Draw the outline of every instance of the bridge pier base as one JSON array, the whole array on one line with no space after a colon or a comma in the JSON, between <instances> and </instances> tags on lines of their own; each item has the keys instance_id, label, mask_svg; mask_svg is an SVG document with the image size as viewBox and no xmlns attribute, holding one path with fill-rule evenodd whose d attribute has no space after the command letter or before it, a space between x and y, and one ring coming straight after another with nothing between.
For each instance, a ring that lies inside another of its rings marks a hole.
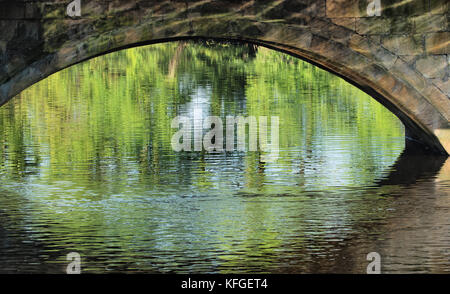
<instances>
[{"instance_id":1,"label":"bridge pier base","mask_svg":"<svg viewBox=\"0 0 450 294\"><path fill-rule=\"evenodd\" d=\"M436 137L437 137L445 150L446 150L448 156L449 154L450 156L450 129L436 129L435 132Z\"/></svg>"},{"instance_id":2,"label":"bridge pier base","mask_svg":"<svg viewBox=\"0 0 450 294\"><path fill-rule=\"evenodd\" d=\"M447 156L450 154L450 129L443 129L435 130L435 134L439 141L441 142L443 149L441 148L438 149L437 146L431 147L434 146L423 140L425 138L417 136L415 131L405 127L405 153L410 154L418 155L423 154L431 154Z\"/></svg>"}]
</instances>

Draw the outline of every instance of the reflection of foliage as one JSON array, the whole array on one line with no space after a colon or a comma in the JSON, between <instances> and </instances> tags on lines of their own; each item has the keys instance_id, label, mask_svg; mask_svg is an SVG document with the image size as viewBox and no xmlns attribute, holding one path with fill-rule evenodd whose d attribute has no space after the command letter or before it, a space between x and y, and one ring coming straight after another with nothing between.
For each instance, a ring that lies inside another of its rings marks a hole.
<instances>
[{"instance_id":1,"label":"reflection of foliage","mask_svg":"<svg viewBox=\"0 0 450 294\"><path fill-rule=\"evenodd\" d=\"M189 102L199 87L211 89L210 98L210 112L214 115L235 114L252 115L277 115L281 117L281 149L298 148L300 160L306 160L305 156L320 156L321 151L313 149L314 142L322 140L329 135L327 130L333 130L333 135L356 135L361 142L367 142L367 148L351 155L354 160L371 160L371 156L365 155L378 152L379 145L369 143L373 138L382 134L387 137L398 137L400 130L397 123L387 111L366 95L340 79L302 61L279 52L247 45L208 41L188 43L174 43L130 49L103 56L62 71L25 91L11 103L1 109L2 115L1 126L3 151L1 161L15 175L25 175L39 170L35 166L48 164L48 177L70 175L76 170L85 169L83 173L85 180L107 180L111 173L131 172L124 169L124 160L136 162L141 173L152 175L152 183L161 183L161 172L169 166L176 165L183 161L183 157L170 156L171 119L176 116L179 106ZM253 154L246 157L248 164L248 176L260 177L262 171L258 157ZM290 165L289 157L280 159L280 163ZM189 168L183 167L186 178L190 173ZM375 165L384 163L371 162Z\"/></svg>"}]
</instances>

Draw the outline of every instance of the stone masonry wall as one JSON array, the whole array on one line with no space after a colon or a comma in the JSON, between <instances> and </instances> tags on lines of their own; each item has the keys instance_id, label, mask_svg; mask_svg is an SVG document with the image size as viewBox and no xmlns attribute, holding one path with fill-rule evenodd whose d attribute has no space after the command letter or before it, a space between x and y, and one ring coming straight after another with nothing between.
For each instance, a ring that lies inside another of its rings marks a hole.
<instances>
[{"instance_id":1,"label":"stone masonry wall","mask_svg":"<svg viewBox=\"0 0 450 294\"><path fill-rule=\"evenodd\" d=\"M237 8L249 15L254 14L264 18L283 19L287 22L299 23L308 21L305 16L320 17L356 32L360 35L368 36L377 43L397 55L435 84L441 90L450 98L450 0L381 0L381 16L367 16L367 7L371 0L301 0L299 1L201 1L202 5L196 9L198 13L224 12L223 2L230 2L230 7ZM43 37L51 39L51 30L56 31L64 27L52 27L67 16L65 12L67 6L71 1L22 0L11 1L0 1L0 77L0 83L8 79L21 64L25 64L43 49ZM82 7L90 17L94 15L105 19L112 11L125 11L140 8L152 7L152 13L161 15L174 9L185 9L200 1L115 1L111 0L95 1L81 0ZM11 64L6 69L4 64L7 59ZM309 9L306 15L304 9Z\"/></svg>"},{"instance_id":2,"label":"stone masonry wall","mask_svg":"<svg viewBox=\"0 0 450 294\"><path fill-rule=\"evenodd\" d=\"M444 0L381 1L382 10L380 16L368 17L365 5L368 1L349 0L328 0L326 14L334 23L351 29L362 35L366 35L385 48L397 55L418 71L425 77L430 79L450 98L450 9L450 1Z\"/></svg>"}]
</instances>

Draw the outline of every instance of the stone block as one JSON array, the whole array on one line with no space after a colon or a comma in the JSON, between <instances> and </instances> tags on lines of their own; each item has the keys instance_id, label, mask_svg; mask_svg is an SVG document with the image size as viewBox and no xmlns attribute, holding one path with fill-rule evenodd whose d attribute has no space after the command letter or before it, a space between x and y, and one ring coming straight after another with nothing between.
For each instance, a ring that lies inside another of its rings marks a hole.
<instances>
[{"instance_id":1,"label":"stone block","mask_svg":"<svg viewBox=\"0 0 450 294\"><path fill-rule=\"evenodd\" d=\"M0 20L0 40L8 41L12 39L16 34L16 32L18 25L20 21L18 20Z\"/></svg>"},{"instance_id":2,"label":"stone block","mask_svg":"<svg viewBox=\"0 0 450 294\"><path fill-rule=\"evenodd\" d=\"M40 8L40 7L39 3L35 2L26 2L25 5L25 10L24 17L27 19L37 19L41 17Z\"/></svg>"},{"instance_id":3,"label":"stone block","mask_svg":"<svg viewBox=\"0 0 450 294\"><path fill-rule=\"evenodd\" d=\"M450 6L448 0L430 0L430 13L435 14L443 14L448 13L448 10Z\"/></svg>"},{"instance_id":4,"label":"stone block","mask_svg":"<svg viewBox=\"0 0 450 294\"><path fill-rule=\"evenodd\" d=\"M369 38L379 46L381 45L381 36L379 35L368 35Z\"/></svg>"},{"instance_id":5,"label":"stone block","mask_svg":"<svg viewBox=\"0 0 450 294\"><path fill-rule=\"evenodd\" d=\"M407 1L403 0L381 0L382 4L382 16L386 17L399 16L408 16L421 15L425 13L425 12L429 12L429 5L428 0L411 0Z\"/></svg>"},{"instance_id":6,"label":"stone block","mask_svg":"<svg viewBox=\"0 0 450 294\"><path fill-rule=\"evenodd\" d=\"M419 92L425 90L428 86L426 79L422 75L418 74L416 70L402 59L398 58L395 62L393 66L390 70L395 76L400 78L406 82Z\"/></svg>"},{"instance_id":7,"label":"stone block","mask_svg":"<svg viewBox=\"0 0 450 294\"><path fill-rule=\"evenodd\" d=\"M318 35L318 36L322 36L328 38L330 38L330 29L332 26L329 22L321 20L322 19L314 19L308 25L312 33Z\"/></svg>"},{"instance_id":8,"label":"stone block","mask_svg":"<svg viewBox=\"0 0 450 294\"><path fill-rule=\"evenodd\" d=\"M425 14L420 16L414 17L414 30L416 33L420 33L437 32L446 30L447 26L447 18L445 15L429 14Z\"/></svg>"},{"instance_id":9,"label":"stone block","mask_svg":"<svg viewBox=\"0 0 450 294\"><path fill-rule=\"evenodd\" d=\"M328 31L331 39L338 42L342 43L347 44L349 40L354 33L354 32L348 29L341 26L340 26L329 24L329 28Z\"/></svg>"},{"instance_id":10,"label":"stone block","mask_svg":"<svg viewBox=\"0 0 450 294\"><path fill-rule=\"evenodd\" d=\"M382 41L383 46L387 49L399 55L418 55L423 53L423 41L421 35L389 35L391 36L384 37Z\"/></svg>"},{"instance_id":11,"label":"stone block","mask_svg":"<svg viewBox=\"0 0 450 294\"><path fill-rule=\"evenodd\" d=\"M61 19L66 17L66 13L67 5L64 3L43 3L41 7L41 11L43 19L50 19L59 18Z\"/></svg>"},{"instance_id":12,"label":"stone block","mask_svg":"<svg viewBox=\"0 0 450 294\"><path fill-rule=\"evenodd\" d=\"M434 132L436 136L437 137L448 154L450 154L450 129L446 128L447 129L436 129ZM447 159L447 162L438 176L438 178L441 182L444 178L447 182L449 177L450 179L450 172L447 172L450 170L449 165L450 160L449 162Z\"/></svg>"},{"instance_id":13,"label":"stone block","mask_svg":"<svg viewBox=\"0 0 450 294\"><path fill-rule=\"evenodd\" d=\"M446 96L450 98L450 78L446 79L448 80L437 79L433 79L432 81L439 89L443 91Z\"/></svg>"},{"instance_id":14,"label":"stone block","mask_svg":"<svg viewBox=\"0 0 450 294\"><path fill-rule=\"evenodd\" d=\"M435 33L427 34L425 38L425 44L426 52L430 54L450 54L450 32L439 32Z\"/></svg>"},{"instance_id":15,"label":"stone block","mask_svg":"<svg viewBox=\"0 0 450 294\"><path fill-rule=\"evenodd\" d=\"M18 24L17 31L17 37L20 37L20 40L27 41L27 42L31 40L35 41L39 41L42 37L40 24L39 21L22 21Z\"/></svg>"},{"instance_id":16,"label":"stone block","mask_svg":"<svg viewBox=\"0 0 450 294\"><path fill-rule=\"evenodd\" d=\"M367 57L371 58L375 61L381 66L387 69L391 68L394 64L398 57L398 56L386 49L382 47L371 39L354 34L350 40L349 46L352 50L357 52Z\"/></svg>"},{"instance_id":17,"label":"stone block","mask_svg":"<svg viewBox=\"0 0 450 294\"><path fill-rule=\"evenodd\" d=\"M355 0L326 0L326 16L332 18L355 17L362 17L366 16L366 9L362 9L361 4L365 1ZM367 9L367 4L363 4Z\"/></svg>"},{"instance_id":18,"label":"stone block","mask_svg":"<svg viewBox=\"0 0 450 294\"><path fill-rule=\"evenodd\" d=\"M366 64L360 71L360 73L364 75L364 76L372 81L377 82L381 80L385 77L386 73L385 69L375 64Z\"/></svg>"},{"instance_id":19,"label":"stone block","mask_svg":"<svg viewBox=\"0 0 450 294\"><path fill-rule=\"evenodd\" d=\"M308 2L301 0L294 0L292 1L284 1L277 5L272 5L265 9L261 9L265 12L261 16L266 19L284 19L289 15L294 13L298 13L302 14L308 7ZM215 8L214 11L218 11Z\"/></svg>"},{"instance_id":20,"label":"stone block","mask_svg":"<svg viewBox=\"0 0 450 294\"><path fill-rule=\"evenodd\" d=\"M371 46L371 51L375 60L383 65L385 68L390 69L395 63L398 58L398 56L386 49L381 46L377 46L376 44L372 44L375 46Z\"/></svg>"},{"instance_id":21,"label":"stone block","mask_svg":"<svg viewBox=\"0 0 450 294\"><path fill-rule=\"evenodd\" d=\"M417 55L402 55L400 56L399 56L402 60L406 62L407 64L412 65L414 64L418 57Z\"/></svg>"},{"instance_id":22,"label":"stone block","mask_svg":"<svg viewBox=\"0 0 450 294\"><path fill-rule=\"evenodd\" d=\"M360 18L356 19L356 29L357 33L362 34L384 34L389 32L390 28L390 23L389 19L384 18L372 17L368 17L366 18Z\"/></svg>"},{"instance_id":23,"label":"stone block","mask_svg":"<svg viewBox=\"0 0 450 294\"><path fill-rule=\"evenodd\" d=\"M371 54L370 46L370 42L368 38L358 35L359 34L354 34L351 38L349 42L349 45L350 49L359 53L366 56L370 56Z\"/></svg>"},{"instance_id":24,"label":"stone block","mask_svg":"<svg viewBox=\"0 0 450 294\"><path fill-rule=\"evenodd\" d=\"M306 0L309 4L309 5L306 9L301 12L304 14L306 14L312 16L321 17L325 17L326 15L326 2L325 0L317 1L312 1Z\"/></svg>"},{"instance_id":25,"label":"stone block","mask_svg":"<svg viewBox=\"0 0 450 294\"><path fill-rule=\"evenodd\" d=\"M413 27L413 23L411 19L412 18L404 17L394 17L389 19L391 20L390 24L390 33L393 34L407 34L411 33Z\"/></svg>"},{"instance_id":26,"label":"stone block","mask_svg":"<svg viewBox=\"0 0 450 294\"><path fill-rule=\"evenodd\" d=\"M446 74L448 66L447 59L446 55L429 55L431 56L420 57L416 62L416 69L420 72L427 78L436 78L443 79Z\"/></svg>"},{"instance_id":27,"label":"stone block","mask_svg":"<svg viewBox=\"0 0 450 294\"><path fill-rule=\"evenodd\" d=\"M333 18L332 21L334 23L337 25L341 26L354 31L356 30L356 19L354 18Z\"/></svg>"}]
</instances>

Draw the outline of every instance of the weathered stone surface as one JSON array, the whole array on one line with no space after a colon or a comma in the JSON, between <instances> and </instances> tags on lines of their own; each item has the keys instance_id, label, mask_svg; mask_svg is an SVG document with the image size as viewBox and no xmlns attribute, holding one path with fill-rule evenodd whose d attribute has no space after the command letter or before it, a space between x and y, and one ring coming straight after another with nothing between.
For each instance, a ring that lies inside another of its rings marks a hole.
<instances>
[{"instance_id":1,"label":"weathered stone surface","mask_svg":"<svg viewBox=\"0 0 450 294\"><path fill-rule=\"evenodd\" d=\"M437 33L427 34L425 38L425 45L427 53L432 54L450 54L450 32L439 32Z\"/></svg>"},{"instance_id":2,"label":"weathered stone surface","mask_svg":"<svg viewBox=\"0 0 450 294\"><path fill-rule=\"evenodd\" d=\"M370 39L366 38L362 36L358 35L354 34L356 35L353 35L349 42L349 47L356 52L366 56L371 56L371 44Z\"/></svg>"},{"instance_id":3,"label":"weathered stone surface","mask_svg":"<svg viewBox=\"0 0 450 294\"><path fill-rule=\"evenodd\" d=\"M430 13L435 14L447 14L450 8L449 1L447 0L430 0Z\"/></svg>"},{"instance_id":4,"label":"weathered stone surface","mask_svg":"<svg viewBox=\"0 0 450 294\"><path fill-rule=\"evenodd\" d=\"M42 4L41 9L42 18L45 19L51 19L58 18L62 19L65 18L66 9L67 3L63 3L59 2L49 3L46 2Z\"/></svg>"},{"instance_id":5,"label":"weathered stone surface","mask_svg":"<svg viewBox=\"0 0 450 294\"><path fill-rule=\"evenodd\" d=\"M447 80L438 79L434 79L432 80L434 84L436 84L437 87L443 91L446 95L450 96L450 78L445 79Z\"/></svg>"},{"instance_id":6,"label":"weathered stone surface","mask_svg":"<svg viewBox=\"0 0 450 294\"><path fill-rule=\"evenodd\" d=\"M417 55L422 54L424 50L423 45L423 39L421 35L390 35L383 38L382 43L385 48L399 55Z\"/></svg>"},{"instance_id":7,"label":"weathered stone surface","mask_svg":"<svg viewBox=\"0 0 450 294\"><path fill-rule=\"evenodd\" d=\"M401 0L385 0L381 1L383 6L383 15L388 17L397 16L410 16L421 15L429 11L429 0L413 0L409 1Z\"/></svg>"},{"instance_id":8,"label":"weathered stone surface","mask_svg":"<svg viewBox=\"0 0 450 294\"><path fill-rule=\"evenodd\" d=\"M334 18L333 17L332 22L339 26L341 26L354 31L356 30L356 19L354 18Z\"/></svg>"},{"instance_id":9,"label":"weathered stone surface","mask_svg":"<svg viewBox=\"0 0 450 294\"><path fill-rule=\"evenodd\" d=\"M373 58L379 63L383 65L386 69L390 69L395 63L399 57L395 54L388 50L380 46L376 46L377 45L373 44L374 46L371 46L371 51L373 55Z\"/></svg>"},{"instance_id":10,"label":"weathered stone surface","mask_svg":"<svg viewBox=\"0 0 450 294\"><path fill-rule=\"evenodd\" d=\"M399 58L395 60L395 62L394 66L390 69L397 74L395 75L400 78L409 84L412 84L416 86L413 89L419 92L425 90L428 86L428 82L423 76L415 74L415 69L410 66L406 62ZM425 99L432 103L431 100Z\"/></svg>"},{"instance_id":11,"label":"weathered stone surface","mask_svg":"<svg viewBox=\"0 0 450 294\"><path fill-rule=\"evenodd\" d=\"M326 0L326 16L331 18L346 17L362 17L366 16L366 10L362 9L360 3L363 1L355 0Z\"/></svg>"},{"instance_id":12,"label":"weathered stone surface","mask_svg":"<svg viewBox=\"0 0 450 294\"><path fill-rule=\"evenodd\" d=\"M419 56L417 55L401 55L398 57L410 65L414 65L414 64L416 60Z\"/></svg>"},{"instance_id":13,"label":"weathered stone surface","mask_svg":"<svg viewBox=\"0 0 450 294\"><path fill-rule=\"evenodd\" d=\"M14 38L16 35L17 25L18 27L19 21L17 20L0 20L0 31L2 32L0 35L0 40L8 41Z\"/></svg>"},{"instance_id":14,"label":"weathered stone surface","mask_svg":"<svg viewBox=\"0 0 450 294\"><path fill-rule=\"evenodd\" d=\"M381 46L381 35L367 35L371 40L377 44L377 46Z\"/></svg>"},{"instance_id":15,"label":"weathered stone surface","mask_svg":"<svg viewBox=\"0 0 450 294\"><path fill-rule=\"evenodd\" d=\"M428 14L424 14L426 15L421 15L416 17L413 19L414 23L414 29L415 33L422 33L435 32L444 31L447 27L447 19L446 15Z\"/></svg>"},{"instance_id":16,"label":"weathered stone surface","mask_svg":"<svg viewBox=\"0 0 450 294\"><path fill-rule=\"evenodd\" d=\"M259 1L245 0L174 0L170 1L126 0L82 0L82 16L73 18L66 16L67 0L35 0L0 1L0 104L4 103L25 88L56 71L86 59L122 48L143 44L168 41L180 38L212 38L237 39L284 51L317 64L330 71L344 77L372 95L400 118L410 136L435 152L450 153L436 135L436 130L450 129L449 58L449 20L450 16L448 0L381 0L381 16L367 16L368 0L263 0Z\"/></svg>"},{"instance_id":17,"label":"weathered stone surface","mask_svg":"<svg viewBox=\"0 0 450 294\"><path fill-rule=\"evenodd\" d=\"M38 2L27 2L26 1L25 6L24 18L29 19L39 19L41 16L40 10L40 6Z\"/></svg>"},{"instance_id":18,"label":"weathered stone surface","mask_svg":"<svg viewBox=\"0 0 450 294\"><path fill-rule=\"evenodd\" d=\"M434 132L434 133L441 143L446 150L450 149L450 129L436 129ZM448 166L445 170L449 170ZM448 175L444 178L448 178L449 177Z\"/></svg>"},{"instance_id":19,"label":"weathered stone surface","mask_svg":"<svg viewBox=\"0 0 450 294\"><path fill-rule=\"evenodd\" d=\"M412 32L413 28L413 22L410 18L404 17L400 17L396 17L390 18L391 22L389 26L390 28L390 33L393 34L409 34Z\"/></svg>"},{"instance_id":20,"label":"weathered stone surface","mask_svg":"<svg viewBox=\"0 0 450 294\"><path fill-rule=\"evenodd\" d=\"M369 35L378 34L382 34L389 33L390 29L390 21L389 19L381 18L368 17L364 18L358 18L356 21L356 32L359 34L371 34Z\"/></svg>"},{"instance_id":21,"label":"weathered stone surface","mask_svg":"<svg viewBox=\"0 0 450 294\"><path fill-rule=\"evenodd\" d=\"M445 55L438 55L436 56L432 55L430 56L426 56L421 58L416 61L416 69L420 71L427 78L433 79L438 78L443 79L447 72L448 67L447 58Z\"/></svg>"}]
</instances>

